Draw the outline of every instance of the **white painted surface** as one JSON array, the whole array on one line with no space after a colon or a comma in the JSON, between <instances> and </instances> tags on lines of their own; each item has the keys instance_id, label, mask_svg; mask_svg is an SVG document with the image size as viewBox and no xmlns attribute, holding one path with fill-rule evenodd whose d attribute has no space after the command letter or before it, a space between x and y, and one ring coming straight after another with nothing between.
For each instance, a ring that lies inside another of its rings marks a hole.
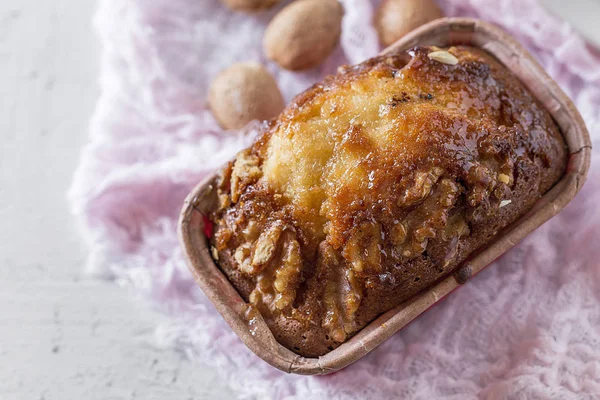
<instances>
[{"instance_id":1,"label":"white painted surface","mask_svg":"<svg viewBox=\"0 0 600 400\"><path fill-rule=\"evenodd\" d=\"M125 291L109 283L87 279L81 274L86 252L67 210L64 196L79 154L80 146L85 142L87 125L97 94L96 87L98 48L89 26L94 2L90 0L1 0L0 5L0 399L108 399L211 399L230 398L234 395L219 382L213 371L191 363L173 351L156 349L152 345L153 328L162 317ZM586 13L576 7L565 8L561 1L545 0L558 10L560 6L570 19ZM589 25L596 28L586 33L600 37L598 25Z\"/></svg>"},{"instance_id":2,"label":"white painted surface","mask_svg":"<svg viewBox=\"0 0 600 400\"><path fill-rule=\"evenodd\" d=\"M546 7L553 13L562 17L572 24L579 33L595 45L600 48L600 0L540 0L542 4Z\"/></svg>"},{"instance_id":3,"label":"white painted surface","mask_svg":"<svg viewBox=\"0 0 600 400\"><path fill-rule=\"evenodd\" d=\"M209 399L231 398L232 394L220 384L212 370L193 364L174 351L155 349L152 344L153 327L163 318L129 293L109 283L85 278L82 267L86 252L68 212L64 195L87 134L87 126L97 95L98 45L89 27L95 2L89 0L0 0L0 399L66 400L71 399Z\"/></svg>"}]
</instances>

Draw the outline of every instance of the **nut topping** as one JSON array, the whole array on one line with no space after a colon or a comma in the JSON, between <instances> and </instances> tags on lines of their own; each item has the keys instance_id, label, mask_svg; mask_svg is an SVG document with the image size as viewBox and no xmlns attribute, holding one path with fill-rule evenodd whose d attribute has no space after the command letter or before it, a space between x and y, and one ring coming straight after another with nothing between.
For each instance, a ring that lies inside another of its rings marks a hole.
<instances>
[{"instance_id":1,"label":"nut topping","mask_svg":"<svg viewBox=\"0 0 600 400\"><path fill-rule=\"evenodd\" d=\"M437 61L444 64L450 65L454 65L458 64L458 59L453 55L447 51L439 50L428 54L428 57L433 60Z\"/></svg>"}]
</instances>

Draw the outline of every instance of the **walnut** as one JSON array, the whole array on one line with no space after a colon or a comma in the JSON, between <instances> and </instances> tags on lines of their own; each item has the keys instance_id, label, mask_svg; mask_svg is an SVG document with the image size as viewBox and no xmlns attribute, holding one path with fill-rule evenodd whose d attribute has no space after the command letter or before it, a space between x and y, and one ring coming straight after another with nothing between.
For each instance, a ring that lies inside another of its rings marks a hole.
<instances>
[{"instance_id":1,"label":"walnut","mask_svg":"<svg viewBox=\"0 0 600 400\"><path fill-rule=\"evenodd\" d=\"M337 302L338 292L338 286L335 281L329 279L326 283L324 295L323 299L326 311L322 324L329 332L329 336L335 341L340 343L345 341L347 336L343 327L342 316Z\"/></svg>"},{"instance_id":2,"label":"walnut","mask_svg":"<svg viewBox=\"0 0 600 400\"><path fill-rule=\"evenodd\" d=\"M226 194L222 194L222 193L218 195L218 200L219 202L218 209L221 210L225 209L231 205L231 203L230 196Z\"/></svg>"},{"instance_id":3,"label":"walnut","mask_svg":"<svg viewBox=\"0 0 600 400\"><path fill-rule=\"evenodd\" d=\"M349 239L344 251L344 256L350 263L356 272L362 273L366 269L379 272L381 268L381 228L379 223L369 222L364 222L358 229Z\"/></svg>"},{"instance_id":4,"label":"walnut","mask_svg":"<svg viewBox=\"0 0 600 400\"><path fill-rule=\"evenodd\" d=\"M293 230L288 230L282 221L275 221L258 238L253 245L253 252L250 260L245 247L241 246L239 263L238 257L234 257L238 263L238 268L243 272L256 277L256 288L250 293L249 302L268 315L276 315L292 304L296 297L296 290L301 280L303 261L300 245Z\"/></svg>"},{"instance_id":5,"label":"walnut","mask_svg":"<svg viewBox=\"0 0 600 400\"><path fill-rule=\"evenodd\" d=\"M300 278L302 264L302 256L300 250L300 246L297 240L289 238L285 246L285 250L280 268L276 270L273 286L278 293L275 302L277 309L283 309L292 303L296 296L296 288Z\"/></svg>"},{"instance_id":6,"label":"walnut","mask_svg":"<svg viewBox=\"0 0 600 400\"><path fill-rule=\"evenodd\" d=\"M237 264L239 269L243 272L249 274L253 274L254 270L250 263L251 245L248 243L244 243L236 249L234 255L234 259Z\"/></svg>"},{"instance_id":7,"label":"walnut","mask_svg":"<svg viewBox=\"0 0 600 400\"><path fill-rule=\"evenodd\" d=\"M353 319L354 316L360 305L362 298L362 289L356 276L355 272L351 269L345 269L345 279L348 284L346 292L343 297L344 302L345 316L348 319Z\"/></svg>"},{"instance_id":8,"label":"walnut","mask_svg":"<svg viewBox=\"0 0 600 400\"><path fill-rule=\"evenodd\" d=\"M243 228L242 233L243 237L248 241L256 241L260 233L260 230L258 224L254 219L250 219L245 227Z\"/></svg>"},{"instance_id":9,"label":"walnut","mask_svg":"<svg viewBox=\"0 0 600 400\"><path fill-rule=\"evenodd\" d=\"M402 223L404 226L408 226L406 236L411 239L405 240L401 243L394 242L397 251L405 258L413 258L422 254L426 249L431 239L436 239L441 232L443 237L448 224L448 216L449 212L454 206L461 191L461 187L451 179L443 178L437 184L426 199L423 200L420 211L410 213ZM423 210L430 210L424 214ZM394 230L392 230L392 239L394 235Z\"/></svg>"},{"instance_id":10,"label":"walnut","mask_svg":"<svg viewBox=\"0 0 600 400\"><path fill-rule=\"evenodd\" d=\"M283 223L274 223L264 232L260 235L254 246L254 250L251 263L254 272L258 272L269 262L276 252L278 242L283 230Z\"/></svg>"},{"instance_id":11,"label":"walnut","mask_svg":"<svg viewBox=\"0 0 600 400\"><path fill-rule=\"evenodd\" d=\"M329 331L329 335L335 342L342 342L346 340L347 336L357 330L357 325L355 319L355 315L362 301L362 287L357 276L353 268L344 267L331 272L331 276L326 285L323 299L325 307L325 316L323 320L323 327Z\"/></svg>"},{"instance_id":12,"label":"walnut","mask_svg":"<svg viewBox=\"0 0 600 400\"><path fill-rule=\"evenodd\" d=\"M249 299L250 303L258 308L263 316L268 316L273 314L278 311L275 305L275 294L273 290L273 283L271 274L263 274L258 274L255 288L250 294Z\"/></svg>"},{"instance_id":13,"label":"walnut","mask_svg":"<svg viewBox=\"0 0 600 400\"><path fill-rule=\"evenodd\" d=\"M391 230L391 236L390 238L393 244L397 246L402 244L406 241L408 233L407 228L404 223L397 221L396 221Z\"/></svg>"},{"instance_id":14,"label":"walnut","mask_svg":"<svg viewBox=\"0 0 600 400\"><path fill-rule=\"evenodd\" d=\"M414 179L414 184L408 187L401 199L401 205L408 206L413 205L422 200L429 195L433 186L444 172L440 167L434 167L431 171L427 172L423 171L416 171Z\"/></svg>"},{"instance_id":15,"label":"walnut","mask_svg":"<svg viewBox=\"0 0 600 400\"><path fill-rule=\"evenodd\" d=\"M476 207L485 202L489 198L490 194L496 183L496 179L492 178L496 175L490 169L480 164L471 168L468 172L467 177L467 181L470 187L470 190L467 194L467 201L470 207Z\"/></svg>"},{"instance_id":16,"label":"walnut","mask_svg":"<svg viewBox=\"0 0 600 400\"><path fill-rule=\"evenodd\" d=\"M238 153L237 157L233 166L231 177L231 200L235 203L238 201L241 194L245 187L259 179L263 175L259 167L259 160L258 156L251 154L250 150L246 149Z\"/></svg>"}]
</instances>

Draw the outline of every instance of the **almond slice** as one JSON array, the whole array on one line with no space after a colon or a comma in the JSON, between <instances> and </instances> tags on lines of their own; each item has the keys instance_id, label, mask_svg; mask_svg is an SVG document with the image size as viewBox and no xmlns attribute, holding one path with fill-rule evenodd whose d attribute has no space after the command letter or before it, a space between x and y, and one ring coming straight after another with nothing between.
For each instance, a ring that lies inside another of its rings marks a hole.
<instances>
[{"instance_id":1,"label":"almond slice","mask_svg":"<svg viewBox=\"0 0 600 400\"><path fill-rule=\"evenodd\" d=\"M500 203L499 208L501 208L508 205L513 201L510 200L502 200Z\"/></svg>"},{"instance_id":2,"label":"almond slice","mask_svg":"<svg viewBox=\"0 0 600 400\"><path fill-rule=\"evenodd\" d=\"M428 54L428 57L433 60L443 63L443 64L454 65L458 64L458 59L453 55L447 51L439 50L440 51L435 51Z\"/></svg>"}]
</instances>

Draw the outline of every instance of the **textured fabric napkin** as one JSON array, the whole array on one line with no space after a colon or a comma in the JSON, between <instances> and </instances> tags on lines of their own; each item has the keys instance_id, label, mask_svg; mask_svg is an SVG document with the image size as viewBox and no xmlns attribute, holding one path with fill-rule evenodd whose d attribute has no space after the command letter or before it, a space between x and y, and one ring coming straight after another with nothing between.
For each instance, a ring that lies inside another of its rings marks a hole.
<instances>
[{"instance_id":1,"label":"textured fabric napkin","mask_svg":"<svg viewBox=\"0 0 600 400\"><path fill-rule=\"evenodd\" d=\"M226 10L217 0L101 0L94 24L102 45L101 94L90 128L90 141L84 149L68 198L91 249L89 264L91 272L130 286L152 299L159 308L173 315L172 323L157 328L157 339L161 345L178 347L198 361L199 368L216 368L224 381L243 398L409 398L572 399L600 396L600 178L599 151L595 150L588 182L572 204L471 281L357 363L337 373L323 377L289 376L274 369L254 356L231 331L194 282L183 261L176 237L176 219L186 193L210 170L220 165L253 139L252 125L243 132L222 132L206 107L207 85L216 73L236 61L257 60L265 62L278 81L287 100L344 63L357 63L380 51L371 22L375 0L341 0L346 10L341 45L322 66L309 72L290 73L265 60L260 47L263 30L276 10L250 16ZM600 57L566 23L546 13L534 0L448 0L442 4L449 16L474 16L498 24L515 35L537 58L574 101L584 117L596 148L600 148Z\"/></svg>"}]
</instances>

